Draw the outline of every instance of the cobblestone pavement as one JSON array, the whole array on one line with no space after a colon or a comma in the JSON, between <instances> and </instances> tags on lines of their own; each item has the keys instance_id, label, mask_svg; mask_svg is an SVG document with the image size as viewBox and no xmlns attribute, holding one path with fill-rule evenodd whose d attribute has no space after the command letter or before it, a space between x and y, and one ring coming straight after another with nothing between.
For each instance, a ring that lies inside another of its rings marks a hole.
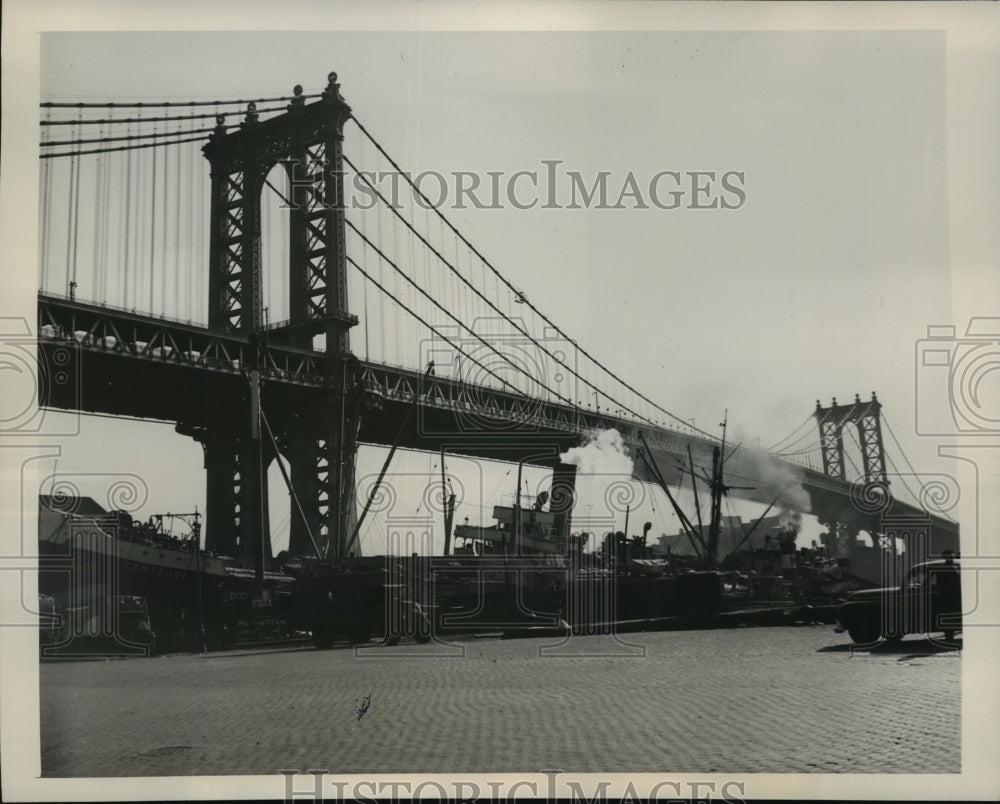
<instances>
[{"instance_id":1,"label":"cobblestone pavement","mask_svg":"<svg viewBox=\"0 0 1000 804\"><path fill-rule=\"evenodd\" d=\"M956 773L960 771L960 654L912 637L866 654L851 653L845 636L834 634L830 625L630 634L620 637L642 647L626 648L599 637L576 637L550 657L539 657L539 648L552 639L470 640L448 648L436 644L365 648L359 657L348 647L319 652L311 648L108 661L52 662L40 667L43 776L102 776L272 774L281 769L325 769L337 773L431 773L537 771L557 768L567 772L863 772Z\"/></svg>"}]
</instances>

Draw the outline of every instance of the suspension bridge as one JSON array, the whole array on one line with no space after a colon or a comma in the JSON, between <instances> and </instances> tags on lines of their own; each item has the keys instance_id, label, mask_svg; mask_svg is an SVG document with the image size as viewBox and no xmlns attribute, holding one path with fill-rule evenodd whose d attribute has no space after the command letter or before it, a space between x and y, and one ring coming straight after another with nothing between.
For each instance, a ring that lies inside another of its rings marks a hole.
<instances>
[{"instance_id":1,"label":"suspension bridge","mask_svg":"<svg viewBox=\"0 0 1000 804\"><path fill-rule=\"evenodd\" d=\"M269 558L267 470L276 459L297 495L297 514L291 518L289 551L344 556L355 515L355 457L359 441L548 466L585 434L614 427L633 452L646 445L667 484L682 485L695 468L703 474L721 440L657 403L567 334L476 248L357 118L332 73L322 93L217 101L41 104L38 327L42 406L171 422L179 434L203 445L206 471L206 546L253 561ZM726 444L726 473L735 495L767 505L776 501L769 474L793 475L811 497L811 512L834 533L927 538L933 552L958 548L958 523L935 508L935 489L920 485L873 392L871 399L817 404L795 431L765 451ZM652 468L637 461L636 479L654 482Z\"/></svg>"}]
</instances>

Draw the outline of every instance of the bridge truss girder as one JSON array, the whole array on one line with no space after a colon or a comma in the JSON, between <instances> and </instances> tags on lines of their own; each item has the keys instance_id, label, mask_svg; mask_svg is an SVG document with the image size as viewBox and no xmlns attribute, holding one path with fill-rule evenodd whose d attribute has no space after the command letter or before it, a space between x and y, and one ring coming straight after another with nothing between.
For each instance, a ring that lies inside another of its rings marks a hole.
<instances>
[{"instance_id":1,"label":"bridge truss girder","mask_svg":"<svg viewBox=\"0 0 1000 804\"><path fill-rule=\"evenodd\" d=\"M248 387L244 373L249 362L249 337L46 294L39 294L39 359L48 367L41 372L41 404L56 408L152 418L198 426L211 410L243 411ZM378 398L382 412L370 411L362 421L360 440L370 443L389 444L403 414L419 399L418 410L403 438L401 447L437 451L443 443L450 453L515 462L537 451L539 440L558 446L557 452L577 445L581 434L594 429L618 428L633 454L638 442L636 422L580 409L431 375L422 387L420 372L362 361L358 370L359 384L346 391ZM338 372L319 373L324 354L264 340L262 344L262 403L284 456L294 451L284 445L300 418L318 420L318 411L337 406L322 400L344 398ZM843 522L867 530L879 522L852 504L852 483L792 464L813 500L813 512L823 521ZM685 463L689 444L699 464L710 459L712 443L693 435L661 428L641 427L669 483L686 483L674 465ZM738 450L727 463L727 472L738 485L755 486L752 464L743 465L744 450ZM957 544L958 526L941 516L930 517L934 540ZM904 519L922 513L899 500L892 500L892 514ZM763 488L732 493L767 505L771 500ZM304 485L309 474L305 468L294 486L304 499L312 495ZM58 383L59 372L67 368L75 377ZM74 357L64 364L58 355L71 351Z\"/></svg>"}]
</instances>

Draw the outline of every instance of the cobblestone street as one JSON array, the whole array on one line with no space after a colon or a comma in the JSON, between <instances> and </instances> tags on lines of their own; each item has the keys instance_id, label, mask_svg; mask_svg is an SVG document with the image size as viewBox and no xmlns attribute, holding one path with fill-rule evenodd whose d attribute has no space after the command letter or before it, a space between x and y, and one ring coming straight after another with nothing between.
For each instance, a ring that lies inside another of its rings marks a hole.
<instances>
[{"instance_id":1,"label":"cobblestone street","mask_svg":"<svg viewBox=\"0 0 1000 804\"><path fill-rule=\"evenodd\" d=\"M538 654L553 639L471 640L449 646L434 644L319 651L309 648L108 661L47 662L41 666L42 775L87 776L273 774L280 769L325 769L338 773L499 772L560 769L566 772L862 772L955 773L960 771L960 651L942 649L916 636L869 653L852 653L846 636L820 626L626 634L627 647L596 637L576 637L549 657Z\"/></svg>"}]
</instances>

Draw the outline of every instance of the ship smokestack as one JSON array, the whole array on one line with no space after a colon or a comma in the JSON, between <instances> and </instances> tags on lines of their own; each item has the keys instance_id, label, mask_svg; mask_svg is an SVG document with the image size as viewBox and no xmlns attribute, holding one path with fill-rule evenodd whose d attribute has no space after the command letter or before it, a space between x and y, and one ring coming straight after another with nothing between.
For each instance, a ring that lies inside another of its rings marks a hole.
<instances>
[{"instance_id":1,"label":"ship smokestack","mask_svg":"<svg viewBox=\"0 0 1000 804\"><path fill-rule=\"evenodd\" d=\"M553 469L551 488L549 498L549 511L555 515L553 524L556 537L569 538L569 524L575 500L575 489L577 470L577 465L559 462Z\"/></svg>"}]
</instances>

